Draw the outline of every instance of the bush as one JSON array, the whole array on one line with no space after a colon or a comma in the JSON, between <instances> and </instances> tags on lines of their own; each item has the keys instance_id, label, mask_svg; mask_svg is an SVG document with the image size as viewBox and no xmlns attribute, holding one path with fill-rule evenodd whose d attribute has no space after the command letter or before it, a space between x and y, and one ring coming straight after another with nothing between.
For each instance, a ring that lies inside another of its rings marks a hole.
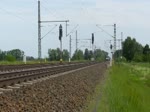
<instances>
[{"instance_id":1,"label":"bush","mask_svg":"<svg viewBox=\"0 0 150 112\"><path fill-rule=\"evenodd\" d=\"M146 54L148 55L143 55L143 61L146 62L150 62L150 54Z\"/></svg>"},{"instance_id":2,"label":"bush","mask_svg":"<svg viewBox=\"0 0 150 112\"><path fill-rule=\"evenodd\" d=\"M126 62L126 58L124 57L118 57L120 58L116 58L115 61L118 62Z\"/></svg>"},{"instance_id":3,"label":"bush","mask_svg":"<svg viewBox=\"0 0 150 112\"><path fill-rule=\"evenodd\" d=\"M142 62L143 60L143 55L141 54L136 53L134 56L133 61L138 62Z\"/></svg>"},{"instance_id":4,"label":"bush","mask_svg":"<svg viewBox=\"0 0 150 112\"><path fill-rule=\"evenodd\" d=\"M16 61L15 57L9 54L9 55L6 56L6 60L10 62L12 62Z\"/></svg>"}]
</instances>

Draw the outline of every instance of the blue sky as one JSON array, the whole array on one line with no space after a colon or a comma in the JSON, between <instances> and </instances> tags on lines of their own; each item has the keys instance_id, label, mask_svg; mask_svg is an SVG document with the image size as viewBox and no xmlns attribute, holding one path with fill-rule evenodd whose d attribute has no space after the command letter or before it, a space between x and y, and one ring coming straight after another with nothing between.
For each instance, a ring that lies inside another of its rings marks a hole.
<instances>
[{"instance_id":1,"label":"blue sky","mask_svg":"<svg viewBox=\"0 0 150 112\"><path fill-rule=\"evenodd\" d=\"M117 38L120 38L120 32L124 32L124 38L130 36L136 38L136 40L144 45L146 44L150 44L150 39L149 34L150 24L149 19L150 21L150 0L125 0L127 1L119 0L41 0L41 16L42 20L64 20L68 19L70 20L68 28L68 32L78 24L78 38L82 39L86 39L91 38L91 33L95 31L95 45L99 48L109 51L109 44L107 40L111 40L112 38L99 30L96 26L96 24L105 25L111 25L115 23L117 24ZM26 55L37 57L37 42L38 38L37 33L37 0L1 0L0 7L0 50L8 50L18 48L24 50ZM58 33L58 29L59 23L57 26L53 31L53 32L46 36L42 41L42 57L47 57L47 52L49 48L55 48L59 47ZM42 35L46 34L51 28L53 28L56 23L50 23L48 24L42 24ZM64 36L63 39L63 48L68 49L69 47L69 38ZM79 48L84 50L84 46L90 46L91 43L82 41L83 42L79 42ZM75 31L72 35L72 49L75 50ZM113 35L113 28L104 26L103 29L107 31ZM65 29L64 23L63 28Z\"/></svg>"}]
</instances>

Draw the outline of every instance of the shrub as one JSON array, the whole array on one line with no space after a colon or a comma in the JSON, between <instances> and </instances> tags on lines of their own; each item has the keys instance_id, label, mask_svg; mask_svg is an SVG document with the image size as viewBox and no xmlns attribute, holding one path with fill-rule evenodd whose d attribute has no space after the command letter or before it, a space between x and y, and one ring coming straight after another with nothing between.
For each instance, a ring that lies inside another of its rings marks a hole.
<instances>
[{"instance_id":1,"label":"shrub","mask_svg":"<svg viewBox=\"0 0 150 112\"><path fill-rule=\"evenodd\" d=\"M16 61L15 57L9 54L7 56L6 54L6 59L7 61L12 62Z\"/></svg>"},{"instance_id":2,"label":"shrub","mask_svg":"<svg viewBox=\"0 0 150 112\"><path fill-rule=\"evenodd\" d=\"M142 54L136 53L134 56L133 61L138 62L142 62L143 60L143 55Z\"/></svg>"}]
</instances>

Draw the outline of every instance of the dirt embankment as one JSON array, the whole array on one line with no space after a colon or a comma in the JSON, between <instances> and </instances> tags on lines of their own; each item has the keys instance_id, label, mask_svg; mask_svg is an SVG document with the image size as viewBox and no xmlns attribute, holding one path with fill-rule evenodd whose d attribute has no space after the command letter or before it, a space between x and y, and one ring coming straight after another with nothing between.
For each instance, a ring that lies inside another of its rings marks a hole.
<instances>
[{"instance_id":1,"label":"dirt embankment","mask_svg":"<svg viewBox=\"0 0 150 112\"><path fill-rule=\"evenodd\" d=\"M98 65L79 71L54 78L41 82L33 84L34 85L23 87L21 88L5 94L0 95L0 112L81 112L85 105L87 98L89 94L93 93L94 89L94 88L97 83L101 78L106 69L106 65L104 64L98 64Z\"/></svg>"}]
</instances>

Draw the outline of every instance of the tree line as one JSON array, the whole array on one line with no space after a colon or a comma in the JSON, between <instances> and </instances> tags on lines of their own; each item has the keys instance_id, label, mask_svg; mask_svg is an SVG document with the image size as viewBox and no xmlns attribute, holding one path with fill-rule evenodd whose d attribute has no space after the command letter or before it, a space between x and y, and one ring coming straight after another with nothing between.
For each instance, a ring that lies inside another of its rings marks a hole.
<instances>
[{"instance_id":1,"label":"tree line","mask_svg":"<svg viewBox=\"0 0 150 112\"><path fill-rule=\"evenodd\" d=\"M25 52L19 49L12 49L14 50L4 51L0 50L0 61L10 61L11 62L15 61L19 61L23 60L24 53ZM27 56L27 60L34 60L34 57L30 56Z\"/></svg>"},{"instance_id":2,"label":"tree line","mask_svg":"<svg viewBox=\"0 0 150 112\"><path fill-rule=\"evenodd\" d=\"M74 52L72 58L71 56L71 60L75 61L88 60L92 60L90 59L95 58L95 60L102 61L106 60L107 57L108 59L108 53L100 49L93 50L95 51L93 53L92 50L85 49L84 53L83 51L79 49L80 50L77 50ZM48 52L48 59L51 61L59 61L60 59L60 54L61 52L59 48L55 49L49 49ZM68 50L64 49L62 52L62 58L64 61L68 61L69 57L69 53Z\"/></svg>"},{"instance_id":3,"label":"tree line","mask_svg":"<svg viewBox=\"0 0 150 112\"><path fill-rule=\"evenodd\" d=\"M118 54L122 54L125 59L129 62L133 61L138 62L150 62L150 48L148 44L147 44L144 46L138 42L137 42L135 38L127 37L123 43L122 42L123 49L121 50L117 50L115 54L116 59L117 58L120 58L120 55Z\"/></svg>"},{"instance_id":4,"label":"tree line","mask_svg":"<svg viewBox=\"0 0 150 112\"><path fill-rule=\"evenodd\" d=\"M93 50L95 51L93 53L92 50L85 49L84 53L83 51L79 49L74 52L72 57L71 58L72 61L76 61L91 60L93 57L95 60L102 61L106 60L107 57L108 59L108 53L100 49ZM11 62L18 61L22 61L23 59L24 53L25 52L19 49L12 49L14 50L4 51L0 50L0 61L7 61ZM59 48L55 48L57 49L48 49L48 55L47 60L52 61L60 61L61 52ZM63 61L68 61L69 59L69 55L70 55L68 50L64 49L62 52L62 57ZM34 58L35 57L30 56L26 56L27 60L38 60Z\"/></svg>"},{"instance_id":5,"label":"tree line","mask_svg":"<svg viewBox=\"0 0 150 112\"><path fill-rule=\"evenodd\" d=\"M61 54L61 50L58 48L56 49L49 49L48 52L48 60L51 61L59 61L61 57L60 58ZM65 61L69 59L69 54L68 50L64 49L62 52L62 59Z\"/></svg>"}]
</instances>

